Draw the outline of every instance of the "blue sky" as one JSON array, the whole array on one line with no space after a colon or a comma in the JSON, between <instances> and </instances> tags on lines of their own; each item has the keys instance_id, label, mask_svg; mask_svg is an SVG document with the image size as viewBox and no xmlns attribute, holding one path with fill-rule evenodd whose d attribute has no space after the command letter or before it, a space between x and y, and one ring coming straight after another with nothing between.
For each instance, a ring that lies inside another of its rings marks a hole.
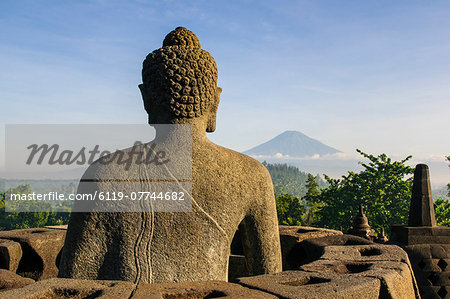
<instances>
[{"instance_id":1,"label":"blue sky","mask_svg":"<svg viewBox=\"0 0 450 299\"><path fill-rule=\"evenodd\" d=\"M208 135L213 141L242 152L286 130L298 130L346 153L354 153L356 148L375 154L386 153L391 155L425 157L439 160L450 153L449 127L450 123L450 2L446 1L129 1L4 1L0 3L0 108L1 125L9 123L145 123L146 119L137 85L141 82L140 73L143 60L148 53L161 46L164 36L177 26L184 26L196 33L203 47L215 57L219 70L219 85L223 88L216 132Z\"/></svg>"}]
</instances>

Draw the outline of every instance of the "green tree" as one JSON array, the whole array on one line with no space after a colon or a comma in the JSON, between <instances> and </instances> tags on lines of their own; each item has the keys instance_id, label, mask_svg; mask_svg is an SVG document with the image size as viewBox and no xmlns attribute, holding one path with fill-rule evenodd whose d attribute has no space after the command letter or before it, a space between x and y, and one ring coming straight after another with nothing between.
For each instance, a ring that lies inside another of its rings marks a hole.
<instances>
[{"instance_id":1,"label":"green tree","mask_svg":"<svg viewBox=\"0 0 450 299\"><path fill-rule=\"evenodd\" d=\"M4 208L5 202L2 203L3 208L1 212L2 223L4 229L20 229L36 227L40 227L46 225L48 217L48 213L26 212L6 212ZM9 188L5 193L5 198L8 198L12 194L28 194L33 193L29 184L18 185L16 188ZM26 205L23 205L23 208L27 209L39 203L30 202L26 202ZM11 206L13 206L16 202L11 202Z\"/></svg>"},{"instance_id":2,"label":"green tree","mask_svg":"<svg viewBox=\"0 0 450 299\"><path fill-rule=\"evenodd\" d=\"M357 149L357 152L370 161L368 164L360 162L364 169L360 173L351 172L339 179L335 179L325 176L329 186L322 190L321 194L316 198L322 205L318 212L317 224L321 226L336 229L342 227L345 231L351 228L353 218L359 205L363 205L370 224L374 228L388 228L393 224L400 224L407 223L408 218L412 184L412 177L406 178L413 173L414 169L404 164L407 161L413 157L409 156L403 160L399 161L393 161L383 153L378 156L367 154Z\"/></svg>"},{"instance_id":3,"label":"green tree","mask_svg":"<svg viewBox=\"0 0 450 299\"><path fill-rule=\"evenodd\" d=\"M319 187L318 189L319 185L317 181L319 179L311 174L309 172L308 175L306 183L306 187L307 189L305 197L306 196L312 196L310 197L316 196L320 194Z\"/></svg>"},{"instance_id":4,"label":"green tree","mask_svg":"<svg viewBox=\"0 0 450 299\"><path fill-rule=\"evenodd\" d=\"M304 225L312 225L315 215L318 210L320 205L316 198L320 195L319 186L317 181L319 178L318 176L314 177L312 174L308 173L308 177L306 183L306 189L307 187L306 195L302 198L305 203L306 209L305 216L303 221Z\"/></svg>"},{"instance_id":5,"label":"green tree","mask_svg":"<svg viewBox=\"0 0 450 299\"><path fill-rule=\"evenodd\" d=\"M436 221L438 225L446 226L450 226L450 204L449 200L445 199L438 198L434 203L435 213L436 217Z\"/></svg>"},{"instance_id":6,"label":"green tree","mask_svg":"<svg viewBox=\"0 0 450 299\"><path fill-rule=\"evenodd\" d=\"M296 197L301 198L306 194L307 190L306 184L308 176L307 173L300 171L297 167L284 164L271 164L264 161L262 164L267 168L271 176L274 188L274 192L276 197L282 194L290 194ZM318 176L317 181L320 187L325 187L326 183Z\"/></svg>"},{"instance_id":7,"label":"green tree","mask_svg":"<svg viewBox=\"0 0 450 299\"><path fill-rule=\"evenodd\" d=\"M300 203L298 198L288 194L283 194L276 197L276 204L278 219L279 224L286 225L301 225L301 221L304 213L304 207Z\"/></svg>"},{"instance_id":8,"label":"green tree","mask_svg":"<svg viewBox=\"0 0 450 299\"><path fill-rule=\"evenodd\" d=\"M5 212L5 200L11 194L29 194L33 192L29 184L23 184L25 185L20 185L15 188L10 188L5 192L0 194L0 230L21 229L39 227L47 225L59 225L68 223L71 214L67 212ZM49 205L48 210L51 210L50 204L43 202L32 202L27 202L27 205L22 205L22 208L26 209L28 208L32 209L36 205L42 205L46 204ZM13 206L14 202L9 203Z\"/></svg>"}]
</instances>

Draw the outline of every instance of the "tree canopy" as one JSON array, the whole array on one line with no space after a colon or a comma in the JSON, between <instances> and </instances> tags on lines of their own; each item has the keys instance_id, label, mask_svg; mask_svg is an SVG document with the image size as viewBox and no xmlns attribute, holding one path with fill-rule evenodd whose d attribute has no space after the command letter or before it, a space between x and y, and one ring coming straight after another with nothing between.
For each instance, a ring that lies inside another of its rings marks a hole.
<instances>
[{"instance_id":1,"label":"tree canopy","mask_svg":"<svg viewBox=\"0 0 450 299\"><path fill-rule=\"evenodd\" d=\"M22 184L14 188L10 188L4 193L0 193L0 230L22 229L29 228L40 227L48 225L59 225L68 223L70 216L70 212L5 212L5 201L8 194L28 194L32 192L30 185L26 184ZM37 203L32 202L29 204L45 204L41 202Z\"/></svg>"},{"instance_id":2,"label":"tree canopy","mask_svg":"<svg viewBox=\"0 0 450 299\"><path fill-rule=\"evenodd\" d=\"M435 213L436 217L436 221L438 225L446 226L450 226L450 204L449 200L440 198L438 198L434 203Z\"/></svg>"},{"instance_id":3,"label":"tree canopy","mask_svg":"<svg viewBox=\"0 0 450 299\"><path fill-rule=\"evenodd\" d=\"M271 164L264 161L262 164L267 168L271 176L274 187L274 191L276 197L283 194L290 194L295 197L302 198L307 192L308 173L301 171L296 167L285 164ZM319 177L316 177L316 180L319 187L325 187L326 183Z\"/></svg>"},{"instance_id":4,"label":"tree canopy","mask_svg":"<svg viewBox=\"0 0 450 299\"><path fill-rule=\"evenodd\" d=\"M383 154L376 156L365 153L357 149L357 152L361 154L364 158L368 159L369 163L360 163L365 169L357 173L351 171L340 179L334 179L326 176L326 180L330 186L323 188L321 194L315 199L322 204L317 211L315 224L324 227L335 229L343 228L345 231L351 228L353 218L359 205L362 204L365 208L365 212L373 228L388 228L393 224L402 224L407 223L410 203L412 184L412 177L410 177L414 170L413 168L404 164L407 161L413 157L411 155L400 161L392 161L387 155Z\"/></svg>"},{"instance_id":5,"label":"tree canopy","mask_svg":"<svg viewBox=\"0 0 450 299\"><path fill-rule=\"evenodd\" d=\"M304 208L297 197L294 197L288 194L283 194L276 197L276 204L278 220L279 224L286 225L295 225L300 226L304 213Z\"/></svg>"}]
</instances>

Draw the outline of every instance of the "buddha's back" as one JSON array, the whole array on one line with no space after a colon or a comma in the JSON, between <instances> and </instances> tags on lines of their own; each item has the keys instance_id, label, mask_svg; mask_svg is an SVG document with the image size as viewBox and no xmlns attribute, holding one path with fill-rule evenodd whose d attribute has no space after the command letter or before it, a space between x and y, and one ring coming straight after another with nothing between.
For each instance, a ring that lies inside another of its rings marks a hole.
<instances>
[{"instance_id":1,"label":"buddha's back","mask_svg":"<svg viewBox=\"0 0 450 299\"><path fill-rule=\"evenodd\" d=\"M181 212L107 212L73 213L69 225L61 261L59 276L86 279L102 279L125 280L135 282L167 282L209 280L226 280L231 241L241 221L244 249L250 273L257 274L281 271L281 259L275 203L271 179L264 166L252 158L214 144L206 138L206 131L214 131L220 92L216 85L217 79L215 64L210 66L202 62L187 64L172 58L172 53L189 61L207 55L198 48L195 35L183 28L177 28L167 36L164 42L166 46L154 52L147 57L143 70L144 84L140 86L151 124L173 124L162 144L176 149L180 141L178 125L191 126L190 134L184 137L192 138L191 166L191 178L178 184L192 184L191 210ZM80 184L78 192L87 193L120 191L120 184L104 178L114 176L119 183L126 182L128 190L151 191L157 180L149 180L148 177L157 177L159 169L152 165L135 165L125 171L113 163L106 164L96 161L86 172L85 177L94 178L95 183ZM186 85L180 87L180 92L188 94L180 97L174 90L179 87L166 77L173 75L172 68L192 79L180 80ZM170 169L177 170L184 162L182 155L176 154L169 163ZM189 72L189 65L205 67L204 71L197 74ZM167 58L170 64L160 68L152 66ZM166 95L168 87L161 87L155 83L170 85L172 94ZM172 44L178 43L185 38L184 46ZM202 61L215 62L210 56ZM181 67L171 67L170 63L178 63ZM133 147L122 151L129 154Z\"/></svg>"}]
</instances>

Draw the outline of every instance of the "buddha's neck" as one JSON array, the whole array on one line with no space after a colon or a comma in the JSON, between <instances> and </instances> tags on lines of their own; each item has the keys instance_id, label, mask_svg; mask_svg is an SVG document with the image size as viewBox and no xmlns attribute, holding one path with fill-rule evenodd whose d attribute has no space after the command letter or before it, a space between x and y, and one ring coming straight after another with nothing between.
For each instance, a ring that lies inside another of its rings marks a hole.
<instances>
[{"instance_id":1,"label":"buddha's neck","mask_svg":"<svg viewBox=\"0 0 450 299\"><path fill-rule=\"evenodd\" d=\"M154 125L156 132L155 142L168 142L172 143L183 142L187 141L186 138L191 138L192 142L209 142L206 136L206 125L199 122L195 122L191 124L170 124Z\"/></svg>"}]
</instances>

